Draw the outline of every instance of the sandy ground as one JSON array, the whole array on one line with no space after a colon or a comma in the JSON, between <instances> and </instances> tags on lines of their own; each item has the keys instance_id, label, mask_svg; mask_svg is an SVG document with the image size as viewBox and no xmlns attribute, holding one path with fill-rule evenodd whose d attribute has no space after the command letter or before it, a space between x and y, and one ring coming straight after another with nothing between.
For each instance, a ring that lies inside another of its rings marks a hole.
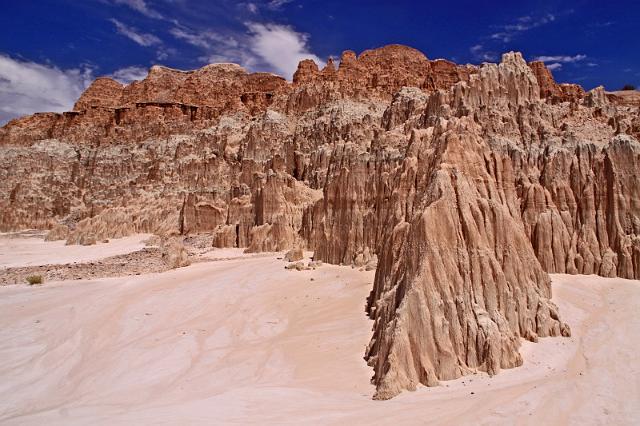
<instances>
[{"instance_id":1,"label":"sandy ground","mask_svg":"<svg viewBox=\"0 0 640 426\"><path fill-rule=\"evenodd\" d=\"M326 265L311 271L287 271L276 255L245 257L237 250L226 250L218 257L235 259L199 263L167 273L83 281L50 282L38 287L20 285L0 287L0 424L421 424L637 424L640 414L640 316L640 282L581 276L554 275L554 297L573 332L572 338L554 338L523 344L524 367L501 372L498 376L476 375L403 394L389 401L372 401L371 371L362 359L372 325L364 314L364 302L373 281L373 272L362 272L346 267ZM8 256L7 244L1 243L0 252Z\"/></svg>"},{"instance_id":2,"label":"sandy ground","mask_svg":"<svg viewBox=\"0 0 640 426\"><path fill-rule=\"evenodd\" d=\"M30 266L48 264L62 264L74 262L89 262L112 256L134 252L146 246L142 242L151 235L140 234L112 240L108 243L99 243L95 245L87 246L76 245L66 246L64 240L45 242L39 233L29 237L15 238L16 234L0 233L0 268Z\"/></svg>"}]
</instances>

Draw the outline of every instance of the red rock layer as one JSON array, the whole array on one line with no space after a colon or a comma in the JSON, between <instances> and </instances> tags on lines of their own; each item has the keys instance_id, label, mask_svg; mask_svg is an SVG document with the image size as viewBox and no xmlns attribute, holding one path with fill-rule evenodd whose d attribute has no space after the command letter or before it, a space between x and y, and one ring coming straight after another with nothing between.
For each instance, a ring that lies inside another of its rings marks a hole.
<instances>
[{"instance_id":1,"label":"red rock layer","mask_svg":"<svg viewBox=\"0 0 640 426\"><path fill-rule=\"evenodd\" d=\"M540 87L540 97L547 98L554 102L562 102L571 101L576 102L585 97L585 91L581 86L576 84L557 84L554 79L550 71L543 62L539 61L530 62L529 64L537 80Z\"/></svg>"}]
</instances>

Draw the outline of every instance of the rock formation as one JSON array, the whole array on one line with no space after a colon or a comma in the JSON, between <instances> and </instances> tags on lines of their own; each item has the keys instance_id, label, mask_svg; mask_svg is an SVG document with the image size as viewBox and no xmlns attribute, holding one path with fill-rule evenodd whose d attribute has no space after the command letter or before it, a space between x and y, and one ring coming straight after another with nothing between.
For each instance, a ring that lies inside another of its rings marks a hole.
<instances>
[{"instance_id":1,"label":"rock formation","mask_svg":"<svg viewBox=\"0 0 640 426\"><path fill-rule=\"evenodd\" d=\"M172 269L178 268L190 265L190 261L188 257L188 252L182 241L174 237L175 238L169 238L161 243L160 249L162 257L166 264Z\"/></svg>"},{"instance_id":2,"label":"rock formation","mask_svg":"<svg viewBox=\"0 0 640 426\"><path fill-rule=\"evenodd\" d=\"M248 251L279 251L302 247L314 251L314 261L378 267L366 310L374 322L373 335L365 356L373 369L378 398L389 398L420 383L430 386L480 369L491 374L523 363L518 350L521 338L536 341L539 337L568 335L570 331L552 301L548 271L640 279L640 106L632 94L607 93L601 88L586 92L578 85L557 84L542 62L527 64L519 53L506 53L499 64L460 66L444 60L430 60L415 49L394 45L357 54L345 51L337 68L331 59L323 69L308 60L301 62L291 82L267 73L248 73L237 65L219 64L188 72L153 66L145 80L125 86L106 78L97 79L79 99L72 112L37 114L12 121L0 130L0 231L28 228L51 229L50 238L79 244L143 231L163 235L211 233L215 247L244 247Z\"/></svg>"}]
</instances>

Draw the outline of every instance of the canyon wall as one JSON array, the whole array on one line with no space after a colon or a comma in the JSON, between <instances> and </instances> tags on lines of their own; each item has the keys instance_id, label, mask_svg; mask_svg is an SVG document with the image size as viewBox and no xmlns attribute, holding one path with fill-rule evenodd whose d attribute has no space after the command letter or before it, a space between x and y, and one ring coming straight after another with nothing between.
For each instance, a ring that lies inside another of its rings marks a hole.
<instances>
[{"instance_id":1,"label":"canyon wall","mask_svg":"<svg viewBox=\"0 0 640 426\"><path fill-rule=\"evenodd\" d=\"M430 60L415 49L394 45L360 53L344 52L337 67L331 59L322 70L311 60L302 61L291 83L270 73L249 73L234 64L218 64L187 72L153 66L146 79L126 86L107 78L97 78L68 113L43 113L15 120L0 129L0 231L28 228L53 229L49 237L80 243L141 232L165 234L210 233L216 247L244 247L248 251L278 251L302 245L314 251L314 258L330 263L363 265L378 262L375 280L366 311L374 321L373 336L365 355L373 370L378 399L390 398L402 391L482 370L490 374L521 364L520 337L534 341L541 337L571 334L552 301L549 272L595 274L640 279L640 109L633 96L607 93L601 87L586 93L579 85L557 84L542 62L526 63L518 52L505 54L500 64L459 65L443 60Z\"/></svg>"}]
</instances>

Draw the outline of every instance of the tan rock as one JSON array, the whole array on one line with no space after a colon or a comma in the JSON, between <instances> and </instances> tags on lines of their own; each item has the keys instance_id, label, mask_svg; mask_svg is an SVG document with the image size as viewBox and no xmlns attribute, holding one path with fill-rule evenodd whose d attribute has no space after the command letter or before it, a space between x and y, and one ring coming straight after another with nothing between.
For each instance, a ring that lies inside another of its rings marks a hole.
<instances>
[{"instance_id":1,"label":"tan rock","mask_svg":"<svg viewBox=\"0 0 640 426\"><path fill-rule=\"evenodd\" d=\"M220 226L215 230L213 238L213 246L218 248L229 247L238 247L238 235L237 231L240 226L234 225L224 225Z\"/></svg>"},{"instance_id":2,"label":"tan rock","mask_svg":"<svg viewBox=\"0 0 640 426\"><path fill-rule=\"evenodd\" d=\"M302 271L312 269L308 266L305 266L304 262L300 261L298 262L289 263L289 264L285 266L285 269L292 270Z\"/></svg>"},{"instance_id":3,"label":"tan rock","mask_svg":"<svg viewBox=\"0 0 640 426\"><path fill-rule=\"evenodd\" d=\"M288 262L293 262L301 260L304 258L304 254L302 249L300 248L294 248L287 252L284 257L284 260Z\"/></svg>"},{"instance_id":4,"label":"tan rock","mask_svg":"<svg viewBox=\"0 0 640 426\"><path fill-rule=\"evenodd\" d=\"M322 266L324 264L320 261L312 261L307 264L307 267L311 269L316 269Z\"/></svg>"},{"instance_id":5,"label":"tan rock","mask_svg":"<svg viewBox=\"0 0 640 426\"><path fill-rule=\"evenodd\" d=\"M162 258L167 265L172 269L183 267L187 266L191 264L188 253L182 241L177 238L170 238L163 241L161 245Z\"/></svg>"}]
</instances>

